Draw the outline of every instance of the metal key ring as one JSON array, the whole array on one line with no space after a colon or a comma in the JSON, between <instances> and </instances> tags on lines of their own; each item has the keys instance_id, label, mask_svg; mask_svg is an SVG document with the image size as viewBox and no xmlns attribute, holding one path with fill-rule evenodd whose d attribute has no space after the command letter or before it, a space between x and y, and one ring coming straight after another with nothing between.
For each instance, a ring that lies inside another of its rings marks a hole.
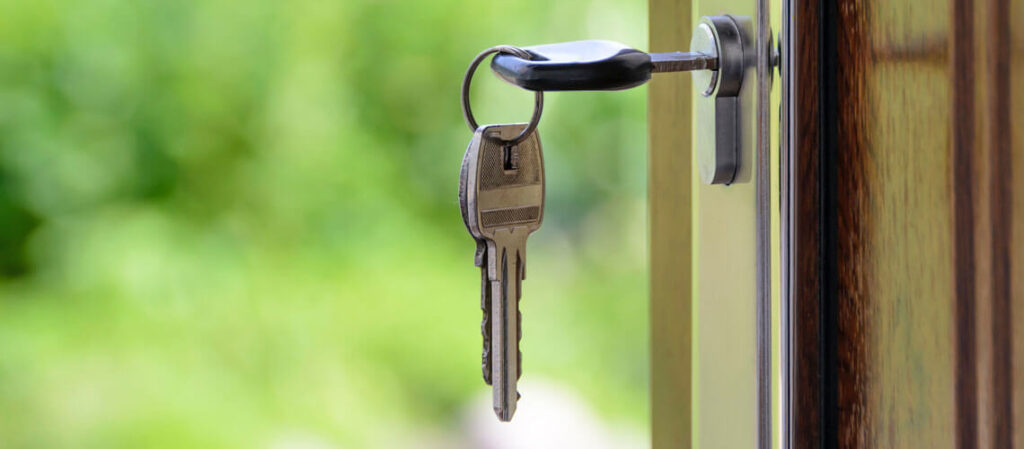
<instances>
[{"instance_id":1,"label":"metal key ring","mask_svg":"<svg viewBox=\"0 0 1024 449\"><path fill-rule=\"evenodd\" d=\"M463 81L461 89L461 104L464 116L471 130L475 132L478 127L478 125L472 113L470 105L469 94L471 79L478 65L489 55L496 53L502 53L511 54L520 58L529 59L532 57L530 53L517 47L505 45L500 45L487 49L476 56L469 66ZM543 91L535 91L535 102L533 115L530 121L520 134L507 142L511 144L517 144L521 142L537 129L543 108Z\"/></svg>"}]
</instances>

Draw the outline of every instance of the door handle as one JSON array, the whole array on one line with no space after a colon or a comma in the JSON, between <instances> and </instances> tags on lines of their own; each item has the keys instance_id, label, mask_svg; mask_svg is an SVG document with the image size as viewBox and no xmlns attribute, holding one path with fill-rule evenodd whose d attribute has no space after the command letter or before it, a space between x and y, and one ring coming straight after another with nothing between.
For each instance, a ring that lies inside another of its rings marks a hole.
<instances>
[{"instance_id":1,"label":"door handle","mask_svg":"<svg viewBox=\"0 0 1024 449\"><path fill-rule=\"evenodd\" d=\"M689 71L694 73L697 125L695 130L698 172L706 184L729 184L734 180L739 164L740 126L739 121L740 99L739 95L746 69L753 66L749 49L750 36L740 24L750 23L725 16L704 16L696 27L689 52L647 53L612 41L592 40L547 44L523 48L531 57L526 58L507 53L499 53L491 60L491 68L500 78L524 89L535 91L589 91L622 90L639 86L650 80L653 73Z\"/></svg>"}]
</instances>

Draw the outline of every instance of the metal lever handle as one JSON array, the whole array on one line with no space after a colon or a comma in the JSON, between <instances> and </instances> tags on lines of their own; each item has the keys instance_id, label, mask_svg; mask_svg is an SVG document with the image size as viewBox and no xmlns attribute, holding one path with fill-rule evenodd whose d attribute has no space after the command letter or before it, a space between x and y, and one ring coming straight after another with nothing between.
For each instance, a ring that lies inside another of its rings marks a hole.
<instances>
[{"instance_id":1,"label":"metal lever handle","mask_svg":"<svg viewBox=\"0 0 1024 449\"><path fill-rule=\"evenodd\" d=\"M646 53L615 42L596 40L587 40L534 46L522 48L531 54L530 60L507 54L498 54L492 59L491 68L501 78L522 88L534 91L621 90L638 86L648 81L653 73L718 69L718 56L694 52Z\"/></svg>"}]
</instances>

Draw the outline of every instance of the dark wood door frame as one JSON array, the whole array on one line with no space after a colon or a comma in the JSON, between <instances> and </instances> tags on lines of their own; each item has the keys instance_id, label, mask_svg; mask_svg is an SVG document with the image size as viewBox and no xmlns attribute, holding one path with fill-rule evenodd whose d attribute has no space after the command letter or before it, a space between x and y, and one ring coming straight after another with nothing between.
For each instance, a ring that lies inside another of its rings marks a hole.
<instances>
[{"instance_id":1,"label":"dark wood door frame","mask_svg":"<svg viewBox=\"0 0 1024 449\"><path fill-rule=\"evenodd\" d=\"M1021 298L1011 279L1012 267L1023 260L1011 231L1022 214L1013 210L1013 177L1022 142L1013 141L1012 44L1009 16L1022 2L1011 0L929 2L948 6L934 12L950 17L944 34L889 48L872 40L869 18L872 1L784 0L781 55L782 109L782 309L783 447L863 447L875 444L864 404L872 368L867 357L872 329L864 325L872 291L851 293L862 281L862 257L858 232L867 212L856 206L866 196L860 183L873 162L863 126L875 117L864 116L866 65L909 61L947 69L949 93L949 123L936 123L936 132L949 130L951 250L952 332L950 343L953 361L953 434L956 447L1013 447L1014 436L1013 303Z\"/></svg>"},{"instance_id":2,"label":"dark wood door frame","mask_svg":"<svg viewBox=\"0 0 1024 449\"><path fill-rule=\"evenodd\" d=\"M825 277L834 270L823 265L830 259L825 232L830 221L825 215L825 183L830 178L821 174L835 165L823 160L823 112L824 40L822 2L815 0L792 0L783 2L780 61L780 79L782 86L781 140L783 164L781 180L782 200L780 204L781 226L782 306L782 401L783 447L808 448L834 447L834 416L825 416L826 411L834 410L834 382L825 382L835 376L824 369L834 366L834 361L825 358L834 352L824 347L835 340L826 341L825 329L835 329L825 323L833 315L825 309L835 302L825 294L834 291Z\"/></svg>"}]
</instances>

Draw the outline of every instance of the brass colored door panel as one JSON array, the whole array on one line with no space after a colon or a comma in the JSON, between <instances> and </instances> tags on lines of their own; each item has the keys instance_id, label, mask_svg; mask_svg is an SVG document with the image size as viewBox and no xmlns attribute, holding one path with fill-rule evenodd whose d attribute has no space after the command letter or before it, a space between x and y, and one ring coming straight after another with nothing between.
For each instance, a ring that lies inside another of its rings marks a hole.
<instances>
[{"instance_id":1,"label":"brass colored door panel","mask_svg":"<svg viewBox=\"0 0 1024 449\"><path fill-rule=\"evenodd\" d=\"M649 111L649 181L651 377L652 448L657 449L673 449L690 447L691 429L691 342L692 330L691 303L691 190L692 158L687 144L691 139L691 75L683 73L655 76L648 85ZM666 52L688 48L692 32L692 6L689 0L651 0L649 4L650 36L650 52Z\"/></svg>"}]
</instances>

